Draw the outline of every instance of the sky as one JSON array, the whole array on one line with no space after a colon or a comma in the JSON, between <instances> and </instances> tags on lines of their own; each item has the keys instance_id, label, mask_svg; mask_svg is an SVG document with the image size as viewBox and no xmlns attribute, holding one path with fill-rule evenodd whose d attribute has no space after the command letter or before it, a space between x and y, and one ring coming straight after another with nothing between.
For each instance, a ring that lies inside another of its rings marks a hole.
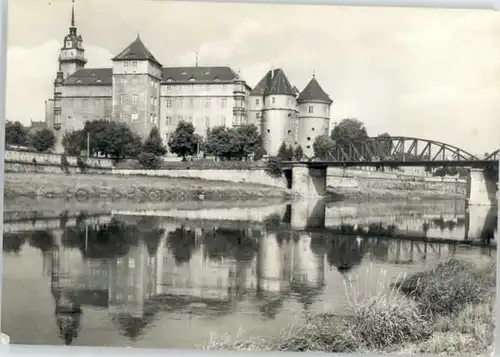
<instances>
[{"instance_id":1,"label":"sky","mask_svg":"<svg viewBox=\"0 0 500 357\"><path fill-rule=\"evenodd\" d=\"M139 33L147 47L164 66L193 66L198 52L200 66L232 66L252 87L272 68L282 68L292 83L302 90L315 72L317 80L334 101L331 111L331 125L345 118L356 118L365 123L369 136L387 132L395 136L411 136L446 142L476 155L500 148L500 18L496 12L485 10L347 7L316 5L288 5L179 2L152 0L75 0L76 26L82 35L88 59L87 67L111 67L111 58L133 41ZM44 119L44 101L52 95L59 48L70 24L71 0L22 0L9 3L7 70L7 119L27 124Z\"/></svg>"}]
</instances>

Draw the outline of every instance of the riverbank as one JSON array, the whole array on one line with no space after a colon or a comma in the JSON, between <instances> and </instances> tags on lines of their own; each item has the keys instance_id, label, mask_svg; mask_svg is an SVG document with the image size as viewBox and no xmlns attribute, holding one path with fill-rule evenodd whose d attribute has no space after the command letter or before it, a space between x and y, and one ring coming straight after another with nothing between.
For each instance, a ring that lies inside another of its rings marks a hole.
<instances>
[{"instance_id":1,"label":"riverbank","mask_svg":"<svg viewBox=\"0 0 500 357\"><path fill-rule=\"evenodd\" d=\"M493 261L480 266L469 262L452 259L441 263L429 271L416 274L391 285L372 296L364 296L362 287L357 287L348 282L345 284L351 308L347 316L339 316L324 314L306 318L287 329L277 338L258 337L247 339L239 337L233 339L229 336L215 337L203 348L213 350L277 351L298 352L309 351L343 353L353 352L366 353L430 354L487 356L493 352L495 296L496 278L496 265Z\"/></svg>"},{"instance_id":2,"label":"riverbank","mask_svg":"<svg viewBox=\"0 0 500 357\"><path fill-rule=\"evenodd\" d=\"M119 200L128 199L155 202L175 200L203 200L210 201L260 199L280 198L284 199L290 197L289 193L285 190L274 187L255 184L239 183L193 179L137 176L85 175L72 175L37 173L33 174L19 173L4 173L4 196L6 200L21 197L35 197L87 200Z\"/></svg>"}]
</instances>

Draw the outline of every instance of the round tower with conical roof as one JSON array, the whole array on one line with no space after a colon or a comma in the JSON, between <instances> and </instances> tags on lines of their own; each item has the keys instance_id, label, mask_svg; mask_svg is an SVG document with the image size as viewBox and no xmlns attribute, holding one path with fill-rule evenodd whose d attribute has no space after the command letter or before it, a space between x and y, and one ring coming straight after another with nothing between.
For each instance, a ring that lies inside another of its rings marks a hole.
<instances>
[{"instance_id":1,"label":"round tower with conical roof","mask_svg":"<svg viewBox=\"0 0 500 357\"><path fill-rule=\"evenodd\" d=\"M323 135L328 135L330 120L330 109L333 102L329 96L322 88L319 84L314 74L312 78L297 98L298 110L298 135L297 143L301 146L306 157L314 157L313 143L317 137Z\"/></svg>"},{"instance_id":2,"label":"round tower with conical roof","mask_svg":"<svg viewBox=\"0 0 500 357\"><path fill-rule=\"evenodd\" d=\"M286 76L282 69L271 69L260 81L250 94L250 109L249 114L251 121L260 126L262 136L263 146L269 156L277 155L280 146L284 142L288 145L293 145L295 141L294 133L294 129L296 114L296 91Z\"/></svg>"}]
</instances>

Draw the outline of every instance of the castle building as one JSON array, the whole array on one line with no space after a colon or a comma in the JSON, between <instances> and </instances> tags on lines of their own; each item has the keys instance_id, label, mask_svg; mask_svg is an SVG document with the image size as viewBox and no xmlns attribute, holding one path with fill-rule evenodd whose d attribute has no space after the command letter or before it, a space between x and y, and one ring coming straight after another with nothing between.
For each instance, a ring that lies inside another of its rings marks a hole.
<instances>
[{"instance_id":1,"label":"castle building","mask_svg":"<svg viewBox=\"0 0 500 357\"><path fill-rule=\"evenodd\" d=\"M270 70L253 90L231 67L199 67L197 58L195 67L164 67L147 48L139 36L122 51L112 59L112 68L85 68L87 62L82 36L77 30L73 3L69 33L65 36L59 56L53 96L46 101L46 125L56 133L56 152L63 152L62 139L65 133L82 129L86 122L100 119L122 121L143 138L147 137L153 127L157 127L165 142L181 121L191 122L198 134L204 137L209 129L216 126L234 127L245 124L256 124L262 133L264 148L268 155L276 155L282 143L294 147L301 145L306 156L312 156L314 139L328 131L331 101L314 77L302 92L292 85L281 68Z\"/></svg>"}]
</instances>

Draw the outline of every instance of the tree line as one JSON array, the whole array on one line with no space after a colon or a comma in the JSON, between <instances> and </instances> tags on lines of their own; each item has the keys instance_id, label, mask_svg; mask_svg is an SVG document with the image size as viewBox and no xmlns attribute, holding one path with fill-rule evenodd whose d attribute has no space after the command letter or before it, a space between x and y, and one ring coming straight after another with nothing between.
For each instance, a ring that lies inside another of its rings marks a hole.
<instances>
[{"instance_id":1,"label":"tree line","mask_svg":"<svg viewBox=\"0 0 500 357\"><path fill-rule=\"evenodd\" d=\"M50 149L52 149L56 142L56 138L53 132L46 128L39 130L30 130L17 121L13 122L7 121L5 125L5 141L7 145L31 148L38 152L44 152Z\"/></svg>"}]
</instances>

